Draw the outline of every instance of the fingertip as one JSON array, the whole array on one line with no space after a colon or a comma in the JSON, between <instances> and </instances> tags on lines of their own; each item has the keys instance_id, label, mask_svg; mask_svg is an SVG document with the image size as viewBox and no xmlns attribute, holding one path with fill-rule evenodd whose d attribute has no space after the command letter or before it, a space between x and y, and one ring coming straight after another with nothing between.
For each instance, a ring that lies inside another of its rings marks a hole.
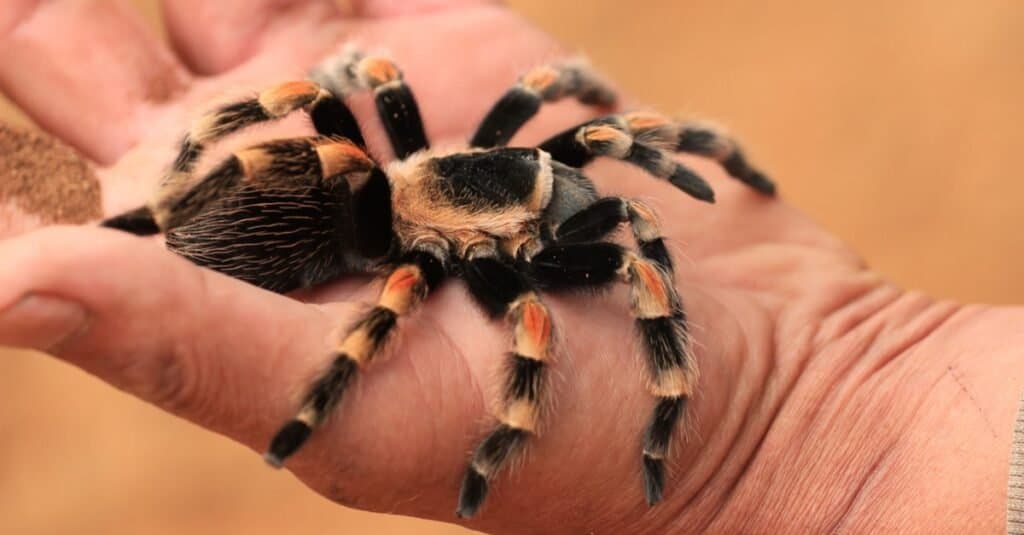
<instances>
[{"instance_id":1,"label":"fingertip","mask_svg":"<svg viewBox=\"0 0 1024 535\"><path fill-rule=\"evenodd\" d=\"M86 310L78 303L57 297L37 294L27 294L0 311L0 345L48 352L58 347L83 329L87 320Z\"/></svg>"},{"instance_id":2,"label":"fingertip","mask_svg":"<svg viewBox=\"0 0 1024 535\"><path fill-rule=\"evenodd\" d=\"M191 81L184 68L132 5L123 0L96 2L37 2L21 0L10 4L0 1L0 24L8 31L0 33L0 89L38 124L63 139L94 160L104 163L113 162L136 142L144 127L139 122L139 112L148 104L164 102L183 90Z\"/></svg>"},{"instance_id":3,"label":"fingertip","mask_svg":"<svg viewBox=\"0 0 1024 535\"><path fill-rule=\"evenodd\" d=\"M322 0L229 0L213 2L206 0L163 0L160 5L172 45L182 60L192 72L203 75L213 75L227 71L243 63L257 52L262 38L277 18L282 17L285 12L307 9L311 20L319 22L341 14L333 2Z\"/></svg>"}]
</instances>

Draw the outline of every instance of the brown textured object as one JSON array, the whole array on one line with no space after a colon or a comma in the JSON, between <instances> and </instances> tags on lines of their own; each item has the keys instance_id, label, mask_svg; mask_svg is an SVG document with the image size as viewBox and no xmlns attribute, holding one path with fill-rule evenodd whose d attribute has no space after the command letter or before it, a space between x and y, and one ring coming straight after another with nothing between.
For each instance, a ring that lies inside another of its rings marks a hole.
<instances>
[{"instance_id":1,"label":"brown textured object","mask_svg":"<svg viewBox=\"0 0 1024 535\"><path fill-rule=\"evenodd\" d=\"M0 204L13 204L25 212L39 218L43 224L60 223L82 223L99 218L101 213L100 185L88 163L70 148L53 138L41 133L0 123Z\"/></svg>"}]
</instances>

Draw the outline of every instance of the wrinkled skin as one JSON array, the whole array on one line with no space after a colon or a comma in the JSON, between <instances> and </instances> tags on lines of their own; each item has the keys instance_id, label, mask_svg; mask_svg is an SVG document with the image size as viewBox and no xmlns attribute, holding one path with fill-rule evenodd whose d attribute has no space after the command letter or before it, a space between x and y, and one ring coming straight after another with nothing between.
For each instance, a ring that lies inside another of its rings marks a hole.
<instances>
[{"instance_id":1,"label":"wrinkled skin","mask_svg":"<svg viewBox=\"0 0 1024 535\"><path fill-rule=\"evenodd\" d=\"M691 314L702 376L685 446L675 448L665 503L651 510L643 503L639 472L639 435L652 407L632 338L626 294L621 288L604 297L550 297L564 349L557 366L561 377L544 432L513 477L501 476L488 503L470 527L497 532L773 532L784 527L809 531L996 532L1002 527L1012 421L1024 378L1024 310L942 303L892 287L837 240L782 201L757 197L706 160L687 158L719 192L716 206L694 202L671 187L619 164L597 164L589 173L603 192L645 198L660 212L678 259L678 282ZM22 0L0 6L0 86L44 127L97 162L107 215L144 201L191 116L227 89L259 87L295 76L347 38L385 47L398 59L418 96L431 140L464 140L486 109L523 67L562 54L557 43L502 7L469 1L358 2L347 13L313 0L181 1L164 6L174 52L150 35L121 2L63 0L39 5ZM273 432L295 410L295 392L323 363L328 345L359 302L375 298L363 279L336 283L294 299L262 291L193 266L150 241L96 228L49 228L11 236L34 218L11 212L0 255L0 343L45 349L124 390L261 452ZM344 505L454 521L455 497L467 452L486 429L489 392L509 338L502 324L485 320L458 282L445 285L415 318L408 320L390 358L376 364L330 422L287 466L312 489ZM589 116L576 104L548 108L517 140L529 144ZM357 109L375 153L387 156L382 132L365 98ZM94 51L85 63L46 64L86 44Z\"/></svg>"}]
</instances>

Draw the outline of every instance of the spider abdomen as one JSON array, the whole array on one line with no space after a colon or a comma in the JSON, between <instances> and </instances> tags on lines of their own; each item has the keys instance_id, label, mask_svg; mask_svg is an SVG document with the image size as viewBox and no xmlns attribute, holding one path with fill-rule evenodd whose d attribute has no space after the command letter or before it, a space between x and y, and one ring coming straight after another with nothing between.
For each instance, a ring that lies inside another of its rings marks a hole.
<instances>
[{"instance_id":1,"label":"spider abdomen","mask_svg":"<svg viewBox=\"0 0 1024 535\"><path fill-rule=\"evenodd\" d=\"M364 271L365 267L357 259L345 253L353 250L352 197L346 186L328 189L317 184L295 185L288 187L261 188L250 186L240 187L216 205L208 208L184 224L167 232L167 247L197 264L276 292L285 292L314 285L332 279L345 272Z\"/></svg>"}]
</instances>

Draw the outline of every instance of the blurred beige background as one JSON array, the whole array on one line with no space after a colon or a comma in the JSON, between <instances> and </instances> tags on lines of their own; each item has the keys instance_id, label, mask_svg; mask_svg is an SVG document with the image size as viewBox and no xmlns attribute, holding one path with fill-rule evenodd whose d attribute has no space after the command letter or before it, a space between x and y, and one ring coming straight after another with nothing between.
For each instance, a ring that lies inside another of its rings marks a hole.
<instances>
[{"instance_id":1,"label":"blurred beige background","mask_svg":"<svg viewBox=\"0 0 1024 535\"><path fill-rule=\"evenodd\" d=\"M869 0L846 5L813 1L657 0L625 13L622 1L565 2L514 0L509 5L584 53L639 99L665 111L718 119L744 140L754 158L779 181L784 196L853 245L873 266L901 284L947 298L1003 303L1024 302L1024 215L1019 207L1024 196L1020 156L1024 149L1024 3L1014 0L981 0L969 3L950 0ZM343 533L461 533L456 527L345 510L305 491L287 474L265 469L259 456L118 393L78 371L36 355L0 351L5 370L0 379L5 402L0 405L0 533L219 533L277 534L297 531ZM24 121L11 106L0 100L0 119ZM152 16L152 0L137 1Z\"/></svg>"}]
</instances>

